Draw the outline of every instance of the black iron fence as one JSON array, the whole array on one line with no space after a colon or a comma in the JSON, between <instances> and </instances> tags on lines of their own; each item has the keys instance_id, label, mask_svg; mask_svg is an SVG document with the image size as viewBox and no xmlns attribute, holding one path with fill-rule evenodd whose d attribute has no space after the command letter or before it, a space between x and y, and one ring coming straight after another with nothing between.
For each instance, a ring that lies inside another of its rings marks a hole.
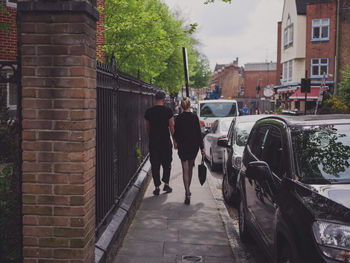
<instances>
[{"instance_id":1,"label":"black iron fence","mask_svg":"<svg viewBox=\"0 0 350 263\"><path fill-rule=\"evenodd\" d=\"M11 262L21 262L22 246L22 227L21 204L21 157L20 142L21 118L19 115L21 111L20 106L21 96L19 69L16 61L0 61L0 262L4 263Z\"/></svg>"},{"instance_id":2,"label":"black iron fence","mask_svg":"<svg viewBox=\"0 0 350 263\"><path fill-rule=\"evenodd\" d=\"M122 196L134 178L142 162L148 153L148 138L144 125L144 113L147 108L152 106L154 101L154 94L158 90L149 84L118 71L113 64L107 65L98 62L97 67L97 121L96 152L96 220L97 233L106 224L109 216Z\"/></svg>"}]
</instances>

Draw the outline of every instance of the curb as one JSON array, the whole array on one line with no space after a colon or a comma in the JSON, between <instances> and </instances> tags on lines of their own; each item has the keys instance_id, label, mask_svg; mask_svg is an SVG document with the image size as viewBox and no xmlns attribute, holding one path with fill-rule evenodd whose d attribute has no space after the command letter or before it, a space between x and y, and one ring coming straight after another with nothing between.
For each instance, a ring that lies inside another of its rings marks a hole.
<instances>
[{"instance_id":1,"label":"curb","mask_svg":"<svg viewBox=\"0 0 350 263\"><path fill-rule=\"evenodd\" d=\"M133 185L131 186L116 209L111 220L100 237L95 244L95 263L99 263L112 262L116 253L122 242L141 202L143 198L146 189L150 181L151 177L149 172L151 167L149 159L144 162L143 166L140 170Z\"/></svg>"}]
</instances>

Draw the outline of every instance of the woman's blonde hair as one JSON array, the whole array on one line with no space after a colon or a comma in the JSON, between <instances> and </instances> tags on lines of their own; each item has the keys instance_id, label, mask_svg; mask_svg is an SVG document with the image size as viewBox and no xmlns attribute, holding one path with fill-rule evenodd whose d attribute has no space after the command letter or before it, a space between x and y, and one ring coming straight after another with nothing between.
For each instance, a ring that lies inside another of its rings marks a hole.
<instances>
[{"instance_id":1,"label":"woman's blonde hair","mask_svg":"<svg viewBox=\"0 0 350 263\"><path fill-rule=\"evenodd\" d=\"M190 107L191 103L189 99L190 98L184 97L183 98L181 101L181 106L183 110L186 110Z\"/></svg>"}]
</instances>

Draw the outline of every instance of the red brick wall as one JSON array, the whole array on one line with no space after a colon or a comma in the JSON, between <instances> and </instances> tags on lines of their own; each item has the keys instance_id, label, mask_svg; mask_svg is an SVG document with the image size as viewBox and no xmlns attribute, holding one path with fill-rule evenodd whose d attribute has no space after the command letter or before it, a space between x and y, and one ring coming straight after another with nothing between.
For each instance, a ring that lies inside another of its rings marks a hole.
<instances>
[{"instance_id":1,"label":"red brick wall","mask_svg":"<svg viewBox=\"0 0 350 263\"><path fill-rule=\"evenodd\" d=\"M103 50L103 46L105 43L105 35L103 31L104 31L105 15L105 0L98 0L97 3L98 6L100 11L100 15L99 20L97 23L96 39L97 49L96 51L97 59L98 60L104 63L105 63L105 54Z\"/></svg>"},{"instance_id":2,"label":"red brick wall","mask_svg":"<svg viewBox=\"0 0 350 263\"><path fill-rule=\"evenodd\" d=\"M245 93L246 97L252 98L256 98L257 93L256 88L258 84L259 78L260 80L260 97L263 97L263 89L268 85L274 84L276 77L277 72L276 70L272 70L270 71L245 71Z\"/></svg>"},{"instance_id":3,"label":"red brick wall","mask_svg":"<svg viewBox=\"0 0 350 263\"><path fill-rule=\"evenodd\" d=\"M61 12L24 12L21 16L22 87L23 125L22 141L23 157L23 250L24 262L30 263L49 262L81 262L94 263L95 211L95 165L96 89L96 23L89 14Z\"/></svg>"},{"instance_id":4,"label":"red brick wall","mask_svg":"<svg viewBox=\"0 0 350 263\"><path fill-rule=\"evenodd\" d=\"M240 86L244 86L244 79L240 76L239 72L240 70L238 66L233 65L229 65L229 66L224 67L222 71L219 72L214 74L211 78L210 82L211 89L216 88L211 86L215 83L222 89L222 96L226 99L229 97L233 98L237 98L238 96Z\"/></svg>"},{"instance_id":5,"label":"red brick wall","mask_svg":"<svg viewBox=\"0 0 350 263\"><path fill-rule=\"evenodd\" d=\"M11 25L8 29L10 31L6 32L0 30L0 60L16 60L17 50L17 28L15 22L16 24L16 8L14 8L6 7L6 3L2 3L4 4L0 4L0 23L5 23Z\"/></svg>"},{"instance_id":6,"label":"red brick wall","mask_svg":"<svg viewBox=\"0 0 350 263\"><path fill-rule=\"evenodd\" d=\"M340 9L340 22L339 20L340 25L339 46L339 65L338 63L339 71L339 76L338 81L342 81L342 76L341 71L345 69L346 65L350 64L350 1L346 0L342 0L341 2Z\"/></svg>"},{"instance_id":7,"label":"red brick wall","mask_svg":"<svg viewBox=\"0 0 350 263\"><path fill-rule=\"evenodd\" d=\"M277 40L277 57L276 68L277 66L276 76L275 85L279 85L281 84L280 81L282 72L281 55L281 34L282 22L278 22L278 26L277 31L278 31Z\"/></svg>"},{"instance_id":8,"label":"red brick wall","mask_svg":"<svg viewBox=\"0 0 350 263\"><path fill-rule=\"evenodd\" d=\"M333 77L330 77L326 80L334 80L335 51L336 37L336 0L328 3L308 4L307 7L307 27L306 34L307 32L306 41L306 62L305 68L309 73L309 77L311 74L311 67L310 69L311 62L311 58L329 58L329 74L333 74ZM319 19L322 18L330 18L330 22L329 41L313 42L311 41L312 29L312 19Z\"/></svg>"}]
</instances>

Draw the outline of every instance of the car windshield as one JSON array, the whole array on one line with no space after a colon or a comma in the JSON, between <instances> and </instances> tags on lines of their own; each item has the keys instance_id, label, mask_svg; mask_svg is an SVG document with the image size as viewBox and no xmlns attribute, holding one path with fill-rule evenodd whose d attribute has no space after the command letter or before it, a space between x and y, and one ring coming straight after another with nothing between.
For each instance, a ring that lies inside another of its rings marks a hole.
<instances>
[{"instance_id":1,"label":"car windshield","mask_svg":"<svg viewBox=\"0 0 350 263\"><path fill-rule=\"evenodd\" d=\"M236 131L236 145L239 146L244 147L246 144L251 130L254 125L255 122L249 122L245 123L239 123L237 124L235 129Z\"/></svg>"},{"instance_id":2,"label":"car windshield","mask_svg":"<svg viewBox=\"0 0 350 263\"><path fill-rule=\"evenodd\" d=\"M344 125L334 125L312 126L305 127L294 129L292 131L292 135L294 156L297 173L300 181L309 184L346 183L350 183L350 124Z\"/></svg>"},{"instance_id":3,"label":"car windshield","mask_svg":"<svg viewBox=\"0 0 350 263\"><path fill-rule=\"evenodd\" d=\"M232 117L237 115L236 112L236 103L234 102L209 102L207 103L201 103L200 106L200 117Z\"/></svg>"}]
</instances>

